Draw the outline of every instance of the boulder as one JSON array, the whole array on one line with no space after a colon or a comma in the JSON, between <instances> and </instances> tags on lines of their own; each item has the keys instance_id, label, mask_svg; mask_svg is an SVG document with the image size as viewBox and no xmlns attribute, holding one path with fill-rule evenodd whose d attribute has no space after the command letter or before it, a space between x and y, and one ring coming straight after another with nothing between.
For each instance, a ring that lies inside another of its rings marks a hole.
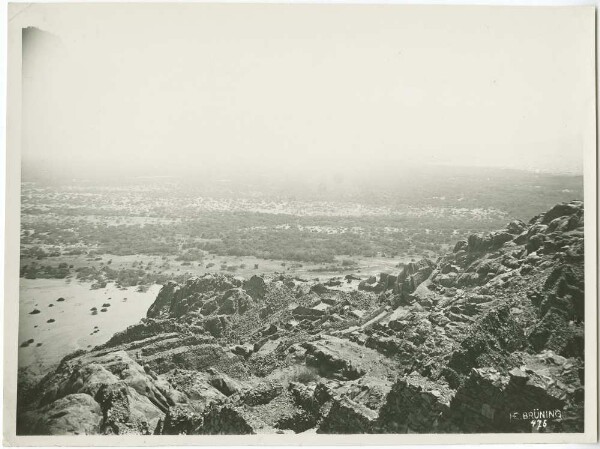
<instances>
[{"instance_id":1,"label":"boulder","mask_svg":"<svg viewBox=\"0 0 600 449\"><path fill-rule=\"evenodd\" d=\"M252 406L262 405L267 404L283 393L283 386L276 382L263 382L257 386L244 392L241 396L241 401L247 405Z\"/></svg>"},{"instance_id":2,"label":"boulder","mask_svg":"<svg viewBox=\"0 0 600 449\"><path fill-rule=\"evenodd\" d=\"M343 397L341 399L335 400L329 412L321 422L316 433L327 433L350 434L369 433L373 433L373 428L378 416L377 412L370 409L347 398Z\"/></svg>"},{"instance_id":3,"label":"boulder","mask_svg":"<svg viewBox=\"0 0 600 449\"><path fill-rule=\"evenodd\" d=\"M217 315L219 316L214 316L207 319L204 323L204 328L213 336L217 338L222 336L229 325L229 318L225 315Z\"/></svg>"},{"instance_id":4,"label":"boulder","mask_svg":"<svg viewBox=\"0 0 600 449\"><path fill-rule=\"evenodd\" d=\"M91 435L100 433L100 429L103 417L101 407L89 394L77 393L65 396L37 410L26 413L20 417L17 423L17 433L23 435Z\"/></svg>"},{"instance_id":5,"label":"boulder","mask_svg":"<svg viewBox=\"0 0 600 449\"><path fill-rule=\"evenodd\" d=\"M202 425L196 429L196 434L213 435L221 435L225 434L236 435L256 434L269 427L248 409L229 404L212 406L202 415Z\"/></svg>"},{"instance_id":6,"label":"boulder","mask_svg":"<svg viewBox=\"0 0 600 449\"><path fill-rule=\"evenodd\" d=\"M575 214L583 209L583 201L573 201L569 203L564 203L558 204L545 213L541 221L542 224L548 224L555 219L559 217Z\"/></svg>"},{"instance_id":7,"label":"boulder","mask_svg":"<svg viewBox=\"0 0 600 449\"><path fill-rule=\"evenodd\" d=\"M459 240L455 245L453 251L455 253L465 250L468 248L468 242L465 240Z\"/></svg>"},{"instance_id":8,"label":"boulder","mask_svg":"<svg viewBox=\"0 0 600 449\"><path fill-rule=\"evenodd\" d=\"M254 299L263 299L266 293L266 284L263 277L255 275L253 275L250 279L244 282L243 287L247 294L251 296Z\"/></svg>"},{"instance_id":9,"label":"boulder","mask_svg":"<svg viewBox=\"0 0 600 449\"><path fill-rule=\"evenodd\" d=\"M313 320L317 319L325 314L325 310L313 307L297 306L291 312L294 317L298 319L306 319Z\"/></svg>"},{"instance_id":10,"label":"boulder","mask_svg":"<svg viewBox=\"0 0 600 449\"><path fill-rule=\"evenodd\" d=\"M317 369L321 375L342 379L357 379L365 373L365 369L356 362L360 360L360 353L363 352L358 345L340 339L335 337L327 337L326 339L303 343L302 345L306 350L306 364Z\"/></svg>"},{"instance_id":11,"label":"boulder","mask_svg":"<svg viewBox=\"0 0 600 449\"><path fill-rule=\"evenodd\" d=\"M448 431L450 424L450 406L454 393L447 385L434 382L429 379L418 374L414 373L406 377L400 379L393 385L379 414L378 427L383 429L387 432L402 433L431 433Z\"/></svg>"},{"instance_id":12,"label":"boulder","mask_svg":"<svg viewBox=\"0 0 600 449\"><path fill-rule=\"evenodd\" d=\"M179 404L169 409L157 433L165 435L191 435L198 434L200 428L202 424L202 418L201 414L195 411L189 406L189 405Z\"/></svg>"},{"instance_id":13,"label":"boulder","mask_svg":"<svg viewBox=\"0 0 600 449\"><path fill-rule=\"evenodd\" d=\"M330 292L331 290L321 283L318 283L310 287L311 291L318 294L324 294ZM330 280L327 285L332 285Z\"/></svg>"},{"instance_id":14,"label":"boulder","mask_svg":"<svg viewBox=\"0 0 600 449\"><path fill-rule=\"evenodd\" d=\"M219 308L217 313L224 315L243 314L250 308L253 302L251 296L246 293L245 291L240 288L235 288L225 291L217 300L217 304Z\"/></svg>"},{"instance_id":15,"label":"boulder","mask_svg":"<svg viewBox=\"0 0 600 449\"><path fill-rule=\"evenodd\" d=\"M519 220L513 220L508 224L506 228L507 232L514 235L518 235L522 233L527 227L527 226L523 221Z\"/></svg>"},{"instance_id":16,"label":"boulder","mask_svg":"<svg viewBox=\"0 0 600 449\"><path fill-rule=\"evenodd\" d=\"M119 382L108 385L102 385L95 397L96 401L100 404L103 414L105 418L102 424L102 429L104 433L111 434L132 434L147 435L153 433L158 423L164 416L164 411L162 410L147 397L140 394L133 388L122 382Z\"/></svg>"},{"instance_id":17,"label":"boulder","mask_svg":"<svg viewBox=\"0 0 600 449\"><path fill-rule=\"evenodd\" d=\"M432 262L427 259L423 259L418 262L405 265L397 276L396 280L396 284L394 287L394 293L398 293L403 300L410 294L424 281L432 274L434 265Z\"/></svg>"},{"instance_id":18,"label":"boulder","mask_svg":"<svg viewBox=\"0 0 600 449\"><path fill-rule=\"evenodd\" d=\"M209 379L209 384L215 388L225 396L230 396L237 393L241 391L243 387L241 383L227 375L217 371L213 369L208 372L212 375Z\"/></svg>"}]
</instances>

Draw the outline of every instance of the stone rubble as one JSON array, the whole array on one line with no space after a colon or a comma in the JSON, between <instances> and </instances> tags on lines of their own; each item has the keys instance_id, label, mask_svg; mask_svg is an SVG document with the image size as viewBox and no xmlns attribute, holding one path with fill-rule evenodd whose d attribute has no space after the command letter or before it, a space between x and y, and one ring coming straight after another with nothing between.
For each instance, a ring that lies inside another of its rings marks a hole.
<instances>
[{"instance_id":1,"label":"stone rubble","mask_svg":"<svg viewBox=\"0 0 600 449\"><path fill-rule=\"evenodd\" d=\"M455 244L453 251L434 261L426 259L404 265L396 272L363 278L353 275L318 281L276 276L253 276L245 281L229 275L208 274L180 284L166 282L142 321L88 351L78 351L64 358L56 369L30 389L19 393L18 426L19 434L232 434L304 432L335 433L582 432L583 428L584 350L583 203L576 201L556 206L528 222L512 221L504 229L486 234L477 234ZM536 428L530 423L541 416L545 426Z\"/></svg>"}]
</instances>

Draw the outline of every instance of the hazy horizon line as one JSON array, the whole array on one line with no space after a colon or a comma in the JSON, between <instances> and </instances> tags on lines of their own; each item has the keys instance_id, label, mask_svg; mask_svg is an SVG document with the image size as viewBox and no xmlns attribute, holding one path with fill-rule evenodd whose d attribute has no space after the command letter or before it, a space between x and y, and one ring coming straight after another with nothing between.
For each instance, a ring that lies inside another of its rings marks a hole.
<instances>
[{"instance_id":1,"label":"hazy horizon line","mask_svg":"<svg viewBox=\"0 0 600 449\"><path fill-rule=\"evenodd\" d=\"M121 172L96 171L85 173L73 173L73 170L60 171L47 168L41 169L24 168L22 165L21 178L22 183L41 180L55 180L61 177L66 177L76 181L89 180L116 180L121 178L136 179L180 179L185 180L190 177L201 175L213 178L219 177L228 180L250 178L260 178L267 177L274 178L302 176L315 177L326 175L339 176L340 171L334 169L322 168L308 171L304 168L279 170L251 170L241 173L238 169L224 170L220 167L215 169L186 169L155 171L150 171L146 169L135 170L127 169ZM383 175L416 176L425 174L429 171L437 172L448 169L452 172L467 172L473 169L487 173L506 173L540 175L563 177L583 177L583 171L568 170L558 171L547 169L525 167L521 168L479 165L436 163L424 163L420 164L405 164L401 167L378 167L364 170L343 168L344 177L352 178L357 177L368 177L370 172L377 176ZM67 177L67 172L71 172Z\"/></svg>"}]
</instances>

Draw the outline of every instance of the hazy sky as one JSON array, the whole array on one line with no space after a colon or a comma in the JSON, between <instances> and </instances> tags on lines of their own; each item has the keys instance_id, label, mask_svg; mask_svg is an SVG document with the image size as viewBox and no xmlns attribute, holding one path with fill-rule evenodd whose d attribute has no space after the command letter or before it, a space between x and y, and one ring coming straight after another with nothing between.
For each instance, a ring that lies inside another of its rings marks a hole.
<instances>
[{"instance_id":1,"label":"hazy sky","mask_svg":"<svg viewBox=\"0 0 600 449\"><path fill-rule=\"evenodd\" d=\"M582 166L582 152L593 111L593 15L580 8L397 7L392 6L149 4L60 5L34 4L17 19L54 35L24 42L23 123L23 163L63 170L92 168L155 173L202 170L208 167L229 167L238 169L275 168L402 166L409 164L458 164L578 172Z\"/></svg>"}]
</instances>

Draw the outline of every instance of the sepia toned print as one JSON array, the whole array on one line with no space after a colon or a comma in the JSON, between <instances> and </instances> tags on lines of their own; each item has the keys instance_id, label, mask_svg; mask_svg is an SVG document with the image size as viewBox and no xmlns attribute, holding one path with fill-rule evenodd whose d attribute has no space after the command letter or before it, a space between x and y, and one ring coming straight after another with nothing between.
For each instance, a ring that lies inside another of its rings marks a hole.
<instances>
[{"instance_id":1,"label":"sepia toned print","mask_svg":"<svg viewBox=\"0 0 600 449\"><path fill-rule=\"evenodd\" d=\"M42 436L146 436L277 435L284 437L356 434L396 435L515 434L590 436L595 406L595 336L595 276L589 274L594 258L595 209L593 155L594 130L593 8L428 8L372 5L50 4L16 9L12 28L20 43L20 179L8 174L19 190L19 254L5 263L17 265L18 328L14 334L14 431L17 439Z\"/></svg>"}]
</instances>

